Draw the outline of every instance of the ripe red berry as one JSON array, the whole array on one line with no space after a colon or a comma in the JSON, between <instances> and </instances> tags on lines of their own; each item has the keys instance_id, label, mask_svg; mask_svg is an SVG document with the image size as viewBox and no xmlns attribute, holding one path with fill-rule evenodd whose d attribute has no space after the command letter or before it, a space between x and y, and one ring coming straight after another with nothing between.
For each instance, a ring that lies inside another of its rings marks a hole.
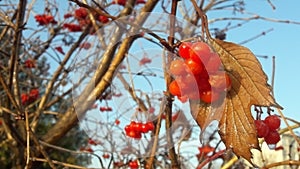
<instances>
[{"instance_id":1,"label":"ripe red berry","mask_svg":"<svg viewBox=\"0 0 300 169\"><path fill-rule=\"evenodd\" d=\"M220 96L220 93L217 92L208 91L200 93L200 97L201 101L205 102L206 103L212 103L218 100L219 100Z\"/></svg>"},{"instance_id":2,"label":"ripe red berry","mask_svg":"<svg viewBox=\"0 0 300 169\"><path fill-rule=\"evenodd\" d=\"M269 131L270 131L268 126L263 122L265 121L259 120L255 120L255 122L254 120L257 132L257 136L260 138L266 137L269 133Z\"/></svg>"},{"instance_id":3,"label":"ripe red berry","mask_svg":"<svg viewBox=\"0 0 300 169\"><path fill-rule=\"evenodd\" d=\"M179 45L179 49L178 53L180 56L181 57L185 59L191 58L190 57L190 51L192 44L191 42L182 42L180 46Z\"/></svg>"},{"instance_id":4,"label":"ripe red berry","mask_svg":"<svg viewBox=\"0 0 300 169\"><path fill-rule=\"evenodd\" d=\"M88 144L95 145L97 145L97 142L90 138L88 140Z\"/></svg>"},{"instance_id":5,"label":"ripe red berry","mask_svg":"<svg viewBox=\"0 0 300 169\"><path fill-rule=\"evenodd\" d=\"M75 17L78 19L85 19L87 17L88 13L86 9L87 8L84 8L80 7L80 8L75 10Z\"/></svg>"},{"instance_id":6,"label":"ripe red berry","mask_svg":"<svg viewBox=\"0 0 300 169\"><path fill-rule=\"evenodd\" d=\"M268 125L271 130L275 130L279 129L280 125L280 118L278 116L274 115L269 115L271 116L266 117L264 121L266 124L267 125Z\"/></svg>"},{"instance_id":7,"label":"ripe red berry","mask_svg":"<svg viewBox=\"0 0 300 169\"><path fill-rule=\"evenodd\" d=\"M139 139L142 137L141 134L141 132L137 132L137 131L132 130L128 132L127 131L126 135L132 138Z\"/></svg>"},{"instance_id":8,"label":"ripe red berry","mask_svg":"<svg viewBox=\"0 0 300 169\"><path fill-rule=\"evenodd\" d=\"M264 138L266 143L269 144L277 144L280 140L280 136L277 130L270 130L269 134L265 137Z\"/></svg>"},{"instance_id":9,"label":"ripe red berry","mask_svg":"<svg viewBox=\"0 0 300 169\"><path fill-rule=\"evenodd\" d=\"M111 156L110 155L106 153L101 156L105 159L107 159Z\"/></svg>"},{"instance_id":10,"label":"ripe red berry","mask_svg":"<svg viewBox=\"0 0 300 169\"><path fill-rule=\"evenodd\" d=\"M115 122L116 125L119 125L120 124L120 120L116 119Z\"/></svg>"},{"instance_id":11,"label":"ripe red berry","mask_svg":"<svg viewBox=\"0 0 300 169\"><path fill-rule=\"evenodd\" d=\"M224 72L218 72L215 74L213 74L209 76L209 82L212 88L216 89L218 91L229 91L231 87L231 80L228 74Z\"/></svg>"},{"instance_id":12,"label":"ripe red berry","mask_svg":"<svg viewBox=\"0 0 300 169\"><path fill-rule=\"evenodd\" d=\"M149 131L149 128L147 124L142 124L141 127L141 132L146 133Z\"/></svg>"},{"instance_id":13,"label":"ripe red berry","mask_svg":"<svg viewBox=\"0 0 300 169\"><path fill-rule=\"evenodd\" d=\"M23 93L22 95L21 93L21 99L22 105L24 105L28 103L29 99L29 98L28 94Z\"/></svg>"},{"instance_id":14,"label":"ripe red berry","mask_svg":"<svg viewBox=\"0 0 300 169\"><path fill-rule=\"evenodd\" d=\"M193 44L190 51L190 58L194 60L194 61L198 63L202 63L206 64L209 59L211 51L210 52L210 48L206 43L202 42L197 42Z\"/></svg>"},{"instance_id":15,"label":"ripe red berry","mask_svg":"<svg viewBox=\"0 0 300 169\"><path fill-rule=\"evenodd\" d=\"M192 74L196 75L201 74L201 73L203 69L202 63L197 62L190 58L186 60L185 63L189 69L187 70L191 71Z\"/></svg>"},{"instance_id":16,"label":"ripe red berry","mask_svg":"<svg viewBox=\"0 0 300 169\"><path fill-rule=\"evenodd\" d=\"M140 166L139 165L137 160L133 161L130 161L129 164L128 164L131 169L136 169Z\"/></svg>"},{"instance_id":17,"label":"ripe red berry","mask_svg":"<svg viewBox=\"0 0 300 169\"><path fill-rule=\"evenodd\" d=\"M100 15L98 18L98 21L102 22L100 23L105 23L109 22L109 19L105 16Z\"/></svg>"},{"instance_id":18,"label":"ripe red berry","mask_svg":"<svg viewBox=\"0 0 300 169\"><path fill-rule=\"evenodd\" d=\"M216 72L219 70L222 64L219 56L217 53L211 53L208 61L206 65L205 63L205 67L207 71L207 72L211 73Z\"/></svg>"},{"instance_id":19,"label":"ripe red berry","mask_svg":"<svg viewBox=\"0 0 300 169\"><path fill-rule=\"evenodd\" d=\"M171 82L169 86L169 90L172 95L177 96L181 96L181 90L176 80L175 80Z\"/></svg>"},{"instance_id":20,"label":"ripe red berry","mask_svg":"<svg viewBox=\"0 0 300 169\"><path fill-rule=\"evenodd\" d=\"M149 130L149 131L153 131L155 127L153 123L154 122L147 122L146 124Z\"/></svg>"},{"instance_id":21,"label":"ripe red berry","mask_svg":"<svg viewBox=\"0 0 300 169\"><path fill-rule=\"evenodd\" d=\"M171 74L177 76L183 75L186 74L186 67L187 69L185 62L181 60L177 59L178 60L173 60L170 65L169 69Z\"/></svg>"}]
</instances>

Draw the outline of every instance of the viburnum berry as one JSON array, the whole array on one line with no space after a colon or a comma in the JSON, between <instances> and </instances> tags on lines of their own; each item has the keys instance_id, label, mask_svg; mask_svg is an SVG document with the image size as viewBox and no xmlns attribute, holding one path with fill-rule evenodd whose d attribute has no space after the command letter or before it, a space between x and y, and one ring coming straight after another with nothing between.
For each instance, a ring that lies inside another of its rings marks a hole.
<instances>
[{"instance_id":1,"label":"viburnum berry","mask_svg":"<svg viewBox=\"0 0 300 169\"><path fill-rule=\"evenodd\" d=\"M200 97L201 101L205 102L206 103L211 103L216 101L219 100L220 96L220 93L211 91L208 91L200 93Z\"/></svg>"},{"instance_id":2,"label":"viburnum berry","mask_svg":"<svg viewBox=\"0 0 300 169\"><path fill-rule=\"evenodd\" d=\"M116 125L119 125L120 124L120 120L116 119L115 122Z\"/></svg>"},{"instance_id":3,"label":"viburnum berry","mask_svg":"<svg viewBox=\"0 0 300 169\"><path fill-rule=\"evenodd\" d=\"M152 123L154 122L147 122L146 124L149 130L149 131L153 131L155 128L154 124Z\"/></svg>"},{"instance_id":4,"label":"viburnum berry","mask_svg":"<svg viewBox=\"0 0 300 169\"><path fill-rule=\"evenodd\" d=\"M271 130L275 130L279 129L280 125L280 121L281 122L279 117L275 115L271 115L267 117L266 117L264 121L265 124L268 125L268 126Z\"/></svg>"},{"instance_id":5,"label":"viburnum berry","mask_svg":"<svg viewBox=\"0 0 300 169\"><path fill-rule=\"evenodd\" d=\"M190 51L192 44L191 42L182 42L179 47L178 53L180 57L181 57L185 59L191 58L190 57Z\"/></svg>"},{"instance_id":6,"label":"viburnum berry","mask_svg":"<svg viewBox=\"0 0 300 169\"><path fill-rule=\"evenodd\" d=\"M257 134L257 136L260 138L266 137L269 133L270 129L269 128L264 122L265 121L260 120L256 120L254 121L255 123Z\"/></svg>"},{"instance_id":7,"label":"viburnum berry","mask_svg":"<svg viewBox=\"0 0 300 169\"><path fill-rule=\"evenodd\" d=\"M88 12L86 8L80 7L80 8L75 10L75 18L80 19L86 19L87 15L88 17Z\"/></svg>"},{"instance_id":8,"label":"viburnum berry","mask_svg":"<svg viewBox=\"0 0 300 169\"><path fill-rule=\"evenodd\" d=\"M192 74L196 75L201 74L201 73L203 69L203 67L201 63L198 63L191 58L190 58L186 60L185 63L187 66L190 72L191 70Z\"/></svg>"},{"instance_id":9,"label":"viburnum berry","mask_svg":"<svg viewBox=\"0 0 300 169\"><path fill-rule=\"evenodd\" d=\"M175 96L179 96L180 98L181 94L181 90L176 80L175 80L171 82L169 86L169 90L171 94Z\"/></svg>"},{"instance_id":10,"label":"viburnum berry","mask_svg":"<svg viewBox=\"0 0 300 169\"><path fill-rule=\"evenodd\" d=\"M22 105L26 105L28 103L29 99L29 95L25 93L22 93L21 95L21 99Z\"/></svg>"},{"instance_id":11,"label":"viburnum berry","mask_svg":"<svg viewBox=\"0 0 300 169\"><path fill-rule=\"evenodd\" d=\"M190 58L196 62L198 63L202 63L206 64L209 59L211 51L210 52L210 48L206 43L202 42L197 42L193 44L190 50Z\"/></svg>"},{"instance_id":12,"label":"viburnum berry","mask_svg":"<svg viewBox=\"0 0 300 169\"><path fill-rule=\"evenodd\" d=\"M222 64L218 54L216 53L211 53L208 61L206 65L205 63L205 67L207 71L207 72L211 73L216 72L219 70Z\"/></svg>"},{"instance_id":13,"label":"viburnum berry","mask_svg":"<svg viewBox=\"0 0 300 169\"><path fill-rule=\"evenodd\" d=\"M24 63L24 67L27 68L35 68L35 61L30 59L27 59Z\"/></svg>"},{"instance_id":14,"label":"viburnum berry","mask_svg":"<svg viewBox=\"0 0 300 169\"><path fill-rule=\"evenodd\" d=\"M130 161L128 165L131 169L135 169L139 168L139 165L137 160L133 161Z\"/></svg>"},{"instance_id":15,"label":"viburnum berry","mask_svg":"<svg viewBox=\"0 0 300 169\"><path fill-rule=\"evenodd\" d=\"M280 135L277 130L270 130L270 131L268 135L264 137L266 143L269 144L277 144L280 140Z\"/></svg>"},{"instance_id":16,"label":"viburnum berry","mask_svg":"<svg viewBox=\"0 0 300 169\"><path fill-rule=\"evenodd\" d=\"M88 140L88 144L95 145L97 145L97 142L90 138Z\"/></svg>"},{"instance_id":17,"label":"viburnum berry","mask_svg":"<svg viewBox=\"0 0 300 169\"><path fill-rule=\"evenodd\" d=\"M212 88L216 89L218 91L226 91L230 90L231 86L231 80L228 74L224 72L218 72L215 74L211 74L209 77L209 82Z\"/></svg>"},{"instance_id":18,"label":"viburnum berry","mask_svg":"<svg viewBox=\"0 0 300 169\"><path fill-rule=\"evenodd\" d=\"M106 153L101 156L105 159L107 159L111 156L110 155Z\"/></svg>"},{"instance_id":19,"label":"viburnum berry","mask_svg":"<svg viewBox=\"0 0 300 169\"><path fill-rule=\"evenodd\" d=\"M65 28L69 30L71 32L78 32L82 31L82 29L80 25L75 24L71 23L73 24L67 23L66 22L63 26L63 28Z\"/></svg>"},{"instance_id":20,"label":"viburnum berry","mask_svg":"<svg viewBox=\"0 0 300 169\"><path fill-rule=\"evenodd\" d=\"M177 76L183 75L186 74L186 69L187 67L184 61L182 60L176 59L178 60L173 60L170 65L169 69L171 74Z\"/></svg>"},{"instance_id":21,"label":"viburnum berry","mask_svg":"<svg viewBox=\"0 0 300 169\"><path fill-rule=\"evenodd\" d=\"M108 17L100 15L98 18L98 21L102 23L106 23L110 21L109 20Z\"/></svg>"}]
</instances>

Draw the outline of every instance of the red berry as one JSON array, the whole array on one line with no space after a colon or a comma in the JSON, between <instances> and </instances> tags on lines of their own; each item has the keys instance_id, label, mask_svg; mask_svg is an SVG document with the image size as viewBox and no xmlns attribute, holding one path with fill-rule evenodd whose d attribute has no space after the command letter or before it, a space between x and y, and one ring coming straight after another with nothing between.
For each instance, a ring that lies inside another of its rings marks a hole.
<instances>
[{"instance_id":1,"label":"red berry","mask_svg":"<svg viewBox=\"0 0 300 169\"><path fill-rule=\"evenodd\" d=\"M263 122L265 121L259 120L255 120L255 122L254 120L257 132L257 136L260 138L266 137L269 133L269 131L270 131L268 126Z\"/></svg>"},{"instance_id":2,"label":"red berry","mask_svg":"<svg viewBox=\"0 0 300 169\"><path fill-rule=\"evenodd\" d=\"M209 76L209 82L212 88L216 89L218 91L226 91L230 90L231 86L231 80L228 74L224 72L218 72L215 74L213 74Z\"/></svg>"},{"instance_id":3,"label":"red berry","mask_svg":"<svg viewBox=\"0 0 300 169\"><path fill-rule=\"evenodd\" d=\"M97 145L97 142L90 138L88 140L88 144L95 145Z\"/></svg>"},{"instance_id":4,"label":"red berry","mask_svg":"<svg viewBox=\"0 0 300 169\"><path fill-rule=\"evenodd\" d=\"M169 69L171 74L177 76L183 75L186 74L186 68L187 68L185 63L184 61L177 59L179 60L173 60L170 65L170 68Z\"/></svg>"},{"instance_id":5,"label":"red berry","mask_svg":"<svg viewBox=\"0 0 300 169\"><path fill-rule=\"evenodd\" d=\"M209 62L208 60L207 64L205 64L205 69L206 67L207 72L211 73L213 72L217 72L222 64L219 56L217 53L211 53L209 58Z\"/></svg>"},{"instance_id":6,"label":"red berry","mask_svg":"<svg viewBox=\"0 0 300 169\"><path fill-rule=\"evenodd\" d=\"M205 102L206 103L212 103L218 100L220 96L220 93L217 92L207 91L205 92L200 93L200 97L201 101Z\"/></svg>"},{"instance_id":7,"label":"red berry","mask_svg":"<svg viewBox=\"0 0 300 169\"><path fill-rule=\"evenodd\" d=\"M100 15L98 18L98 21L102 22L100 23L105 23L109 22L109 19L105 16Z\"/></svg>"},{"instance_id":8,"label":"red berry","mask_svg":"<svg viewBox=\"0 0 300 169\"><path fill-rule=\"evenodd\" d=\"M190 58L186 60L185 63L189 69L188 70L192 72L192 74L196 75L201 74L201 73L203 69L203 68L202 64L193 60L193 59Z\"/></svg>"},{"instance_id":9,"label":"red berry","mask_svg":"<svg viewBox=\"0 0 300 169\"><path fill-rule=\"evenodd\" d=\"M111 156L110 155L106 153L101 156L105 159L107 159Z\"/></svg>"},{"instance_id":10,"label":"red berry","mask_svg":"<svg viewBox=\"0 0 300 169\"><path fill-rule=\"evenodd\" d=\"M141 132L146 133L149 131L149 128L147 124L142 124L141 128Z\"/></svg>"},{"instance_id":11,"label":"red berry","mask_svg":"<svg viewBox=\"0 0 300 169\"><path fill-rule=\"evenodd\" d=\"M34 68L35 66L35 61L28 59L24 62L25 69L26 68Z\"/></svg>"},{"instance_id":12,"label":"red berry","mask_svg":"<svg viewBox=\"0 0 300 169\"><path fill-rule=\"evenodd\" d=\"M119 125L120 124L120 120L116 119L115 122L116 125Z\"/></svg>"},{"instance_id":13,"label":"red berry","mask_svg":"<svg viewBox=\"0 0 300 169\"><path fill-rule=\"evenodd\" d=\"M31 101L35 101L39 96L39 90L37 89L32 89L29 94L29 98Z\"/></svg>"},{"instance_id":14,"label":"red berry","mask_svg":"<svg viewBox=\"0 0 300 169\"><path fill-rule=\"evenodd\" d=\"M264 138L266 143L269 144L275 144L279 142L280 140L280 136L278 132L279 131L274 130L270 130L269 134L265 137Z\"/></svg>"},{"instance_id":15,"label":"red berry","mask_svg":"<svg viewBox=\"0 0 300 169\"><path fill-rule=\"evenodd\" d=\"M128 164L131 169L136 169L140 166L139 165L137 160L133 161L130 161L129 164Z\"/></svg>"},{"instance_id":16,"label":"red berry","mask_svg":"<svg viewBox=\"0 0 300 169\"><path fill-rule=\"evenodd\" d=\"M141 138L141 132L139 132L131 130L132 131L127 132L126 135L132 138L139 139Z\"/></svg>"},{"instance_id":17,"label":"red berry","mask_svg":"<svg viewBox=\"0 0 300 169\"><path fill-rule=\"evenodd\" d=\"M190 58L194 60L194 61L198 63L202 63L206 64L209 59L211 51L210 52L210 48L206 43L202 42L197 42L193 44L190 51Z\"/></svg>"},{"instance_id":18,"label":"red berry","mask_svg":"<svg viewBox=\"0 0 300 169\"><path fill-rule=\"evenodd\" d=\"M136 122L134 126L133 124L133 130L138 132L142 132L142 125L144 125L140 122L137 122L137 124Z\"/></svg>"},{"instance_id":19,"label":"red berry","mask_svg":"<svg viewBox=\"0 0 300 169\"><path fill-rule=\"evenodd\" d=\"M266 124L267 125L269 126L270 130L275 130L279 129L280 125L280 118L278 116L274 115L269 115L271 116L266 117L264 121Z\"/></svg>"},{"instance_id":20,"label":"red berry","mask_svg":"<svg viewBox=\"0 0 300 169\"><path fill-rule=\"evenodd\" d=\"M191 58L190 57L190 51L192 44L191 42L182 42L180 46L179 45L179 50L178 52L180 56L181 57L185 59Z\"/></svg>"},{"instance_id":21,"label":"red berry","mask_svg":"<svg viewBox=\"0 0 300 169\"><path fill-rule=\"evenodd\" d=\"M132 126L130 125L126 125L124 129L126 133L127 133L133 130Z\"/></svg>"},{"instance_id":22,"label":"red berry","mask_svg":"<svg viewBox=\"0 0 300 169\"><path fill-rule=\"evenodd\" d=\"M21 99L22 105L28 104L26 103L29 101L29 97L28 94L23 93L22 95L21 93Z\"/></svg>"},{"instance_id":23,"label":"red berry","mask_svg":"<svg viewBox=\"0 0 300 169\"><path fill-rule=\"evenodd\" d=\"M175 80L171 82L169 86L169 90L172 95L177 96L181 96L181 90L176 80Z\"/></svg>"},{"instance_id":24,"label":"red berry","mask_svg":"<svg viewBox=\"0 0 300 169\"><path fill-rule=\"evenodd\" d=\"M146 124L149 130L149 131L153 131L155 127L153 123L154 122L147 122Z\"/></svg>"},{"instance_id":25,"label":"red berry","mask_svg":"<svg viewBox=\"0 0 300 169\"><path fill-rule=\"evenodd\" d=\"M78 19L85 19L87 17L88 13L86 9L81 7L79 9L75 10L75 17Z\"/></svg>"}]
</instances>

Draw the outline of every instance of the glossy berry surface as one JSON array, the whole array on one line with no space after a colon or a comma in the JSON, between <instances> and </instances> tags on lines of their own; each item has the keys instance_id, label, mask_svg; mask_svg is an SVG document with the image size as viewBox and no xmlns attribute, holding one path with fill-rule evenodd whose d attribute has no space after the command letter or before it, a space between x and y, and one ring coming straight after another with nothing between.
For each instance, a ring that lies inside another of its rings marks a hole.
<instances>
[{"instance_id":1,"label":"glossy berry surface","mask_svg":"<svg viewBox=\"0 0 300 169\"><path fill-rule=\"evenodd\" d=\"M128 165L131 169L137 169L139 166L138 162L136 160L134 161L130 161Z\"/></svg>"},{"instance_id":2,"label":"glossy berry surface","mask_svg":"<svg viewBox=\"0 0 300 169\"><path fill-rule=\"evenodd\" d=\"M274 115L269 115L271 116L266 117L264 121L266 125L268 125L271 130L275 130L279 129L280 125L280 118L278 116Z\"/></svg>"},{"instance_id":3,"label":"glossy berry surface","mask_svg":"<svg viewBox=\"0 0 300 169\"><path fill-rule=\"evenodd\" d=\"M180 57L184 58L185 59L191 58L190 57L190 51L192 44L191 42L182 42L180 46L179 47L179 53Z\"/></svg>"},{"instance_id":4,"label":"glossy berry surface","mask_svg":"<svg viewBox=\"0 0 300 169\"><path fill-rule=\"evenodd\" d=\"M181 91L179 86L176 80L175 80L171 82L169 86L169 90L172 95L177 96L181 96Z\"/></svg>"},{"instance_id":5,"label":"glossy berry surface","mask_svg":"<svg viewBox=\"0 0 300 169\"><path fill-rule=\"evenodd\" d=\"M184 61L177 59L178 60L174 60L171 62L169 70L170 70L170 73L176 76L184 75L186 72L186 65Z\"/></svg>"},{"instance_id":6,"label":"glossy berry surface","mask_svg":"<svg viewBox=\"0 0 300 169\"><path fill-rule=\"evenodd\" d=\"M190 70L192 74L196 75L201 74L201 73L203 69L203 68L202 64L200 64L194 61L194 60L190 58L186 60L185 63L187 66L189 70L189 72Z\"/></svg>"},{"instance_id":7,"label":"glossy berry surface","mask_svg":"<svg viewBox=\"0 0 300 169\"><path fill-rule=\"evenodd\" d=\"M200 63L207 63L208 59L209 61L210 53L211 53L210 48L206 43L202 42L197 42L193 44L190 51L190 58L194 60L195 62Z\"/></svg>"},{"instance_id":8,"label":"glossy berry surface","mask_svg":"<svg viewBox=\"0 0 300 169\"><path fill-rule=\"evenodd\" d=\"M200 98L203 102L207 103L211 103L216 101L220 98L220 94L217 92L208 91L200 93Z\"/></svg>"},{"instance_id":9,"label":"glossy berry surface","mask_svg":"<svg viewBox=\"0 0 300 169\"><path fill-rule=\"evenodd\" d=\"M267 136L265 137L263 138L265 138L265 142L268 144L277 144L280 140L280 136L278 132L279 131L274 130L271 130Z\"/></svg>"},{"instance_id":10,"label":"glossy berry surface","mask_svg":"<svg viewBox=\"0 0 300 169\"><path fill-rule=\"evenodd\" d=\"M258 137L261 138L265 137L269 134L269 130L270 131L268 126L263 122L265 121L259 120L255 120L255 124L257 132Z\"/></svg>"}]
</instances>

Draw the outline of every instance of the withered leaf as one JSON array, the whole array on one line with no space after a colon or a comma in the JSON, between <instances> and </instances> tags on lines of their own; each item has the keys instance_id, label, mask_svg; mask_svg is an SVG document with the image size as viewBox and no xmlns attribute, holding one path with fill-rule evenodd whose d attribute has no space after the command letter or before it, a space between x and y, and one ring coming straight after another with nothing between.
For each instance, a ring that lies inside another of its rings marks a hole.
<instances>
[{"instance_id":1,"label":"withered leaf","mask_svg":"<svg viewBox=\"0 0 300 169\"><path fill-rule=\"evenodd\" d=\"M232 81L232 88L226 95L222 103L213 106L202 103L191 102L191 108L193 116L203 131L212 120L219 120L219 133L223 142L224 142L227 148L231 148L237 156L241 156L250 162L252 155L250 149L254 148L259 149L254 120L251 113L251 106L253 105L270 107L271 106L281 108L275 101L271 93L271 89L267 82L267 76L263 71L261 65L253 53L248 48L232 43L216 39L209 39L208 42L216 51L219 55L225 70L229 75Z\"/></svg>"}]
</instances>

